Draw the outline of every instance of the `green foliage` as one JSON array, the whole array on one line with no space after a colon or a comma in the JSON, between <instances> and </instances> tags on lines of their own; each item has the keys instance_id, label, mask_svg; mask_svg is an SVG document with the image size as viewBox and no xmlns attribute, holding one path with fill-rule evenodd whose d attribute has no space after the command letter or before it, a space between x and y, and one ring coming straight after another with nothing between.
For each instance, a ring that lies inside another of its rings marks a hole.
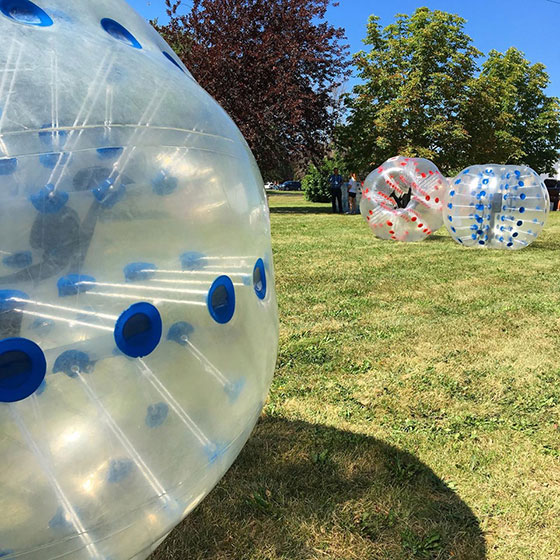
<instances>
[{"instance_id":1,"label":"green foliage","mask_svg":"<svg viewBox=\"0 0 560 560\"><path fill-rule=\"evenodd\" d=\"M328 179L329 174L322 169L324 168L319 169L314 165L310 163L306 174L303 178L302 183L302 189L305 193L305 197L308 201L315 202L328 202L330 198Z\"/></svg>"},{"instance_id":2,"label":"green foliage","mask_svg":"<svg viewBox=\"0 0 560 560\"><path fill-rule=\"evenodd\" d=\"M325 159L318 169L313 163L309 165L307 172L302 181L302 190L304 191L306 200L313 202L328 202L331 200L329 180L329 177L337 166L344 180L348 175L345 164L337 158L334 159Z\"/></svg>"},{"instance_id":3,"label":"green foliage","mask_svg":"<svg viewBox=\"0 0 560 560\"><path fill-rule=\"evenodd\" d=\"M429 558L434 558L440 555L442 549L441 536L436 532L430 534L424 537L418 535L409 529L403 531L401 536L403 549L410 553L413 558L420 558L424 559Z\"/></svg>"},{"instance_id":4,"label":"green foliage","mask_svg":"<svg viewBox=\"0 0 560 560\"><path fill-rule=\"evenodd\" d=\"M474 163L526 163L540 172L549 171L557 160L560 147L560 111L558 100L545 94L549 79L543 64L531 65L517 49L511 48L505 54L491 51L478 76L477 60L481 55L464 31L465 19L442 11L419 8L411 15L397 15L394 23L382 29L376 16L370 17L364 42L371 49L356 53L354 60L363 83L355 87L352 95L345 98L349 113L347 124L339 129L338 139L349 163L361 173L396 155L425 157L434 161L443 172L450 174Z\"/></svg>"},{"instance_id":5,"label":"green foliage","mask_svg":"<svg viewBox=\"0 0 560 560\"><path fill-rule=\"evenodd\" d=\"M371 48L368 52L362 51L355 55L354 60L363 83L354 88L354 95L346 100L350 111L349 126L343 131L342 138L352 162L362 171L397 154L430 158L443 170L460 165L458 158L466 139L466 133L461 118L461 109L468 96L468 85L476 70L476 59L482 54L472 46L470 37L463 32L465 20L456 15L419 7L412 15L398 15L396 22L381 30L376 16L370 16L365 44Z\"/></svg>"},{"instance_id":6,"label":"green foliage","mask_svg":"<svg viewBox=\"0 0 560 560\"><path fill-rule=\"evenodd\" d=\"M524 57L523 53L512 47L502 54L494 50L489 53L487 61L483 65L481 75L471 86L471 107L475 108L474 114L470 113L465 120L467 130L472 139L469 156L472 161L491 161L526 164L541 172L550 172L557 160L560 143L560 106L557 98L545 95L545 89L549 83L549 78L544 65L539 63L531 65Z\"/></svg>"}]
</instances>

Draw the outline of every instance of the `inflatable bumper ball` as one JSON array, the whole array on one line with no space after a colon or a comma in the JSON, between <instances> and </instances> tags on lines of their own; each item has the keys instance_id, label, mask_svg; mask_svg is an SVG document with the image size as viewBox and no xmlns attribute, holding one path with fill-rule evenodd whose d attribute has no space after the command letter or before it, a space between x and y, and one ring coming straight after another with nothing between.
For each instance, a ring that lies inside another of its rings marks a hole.
<instances>
[{"instance_id":1,"label":"inflatable bumper ball","mask_svg":"<svg viewBox=\"0 0 560 560\"><path fill-rule=\"evenodd\" d=\"M260 174L242 135L220 107L198 85L167 44L124 0L73 1L55 0L0 0L0 457L0 556L4 560L122 560L146 558L161 539L203 499L232 463L249 436L264 403L275 364L278 332L268 213Z\"/></svg>"},{"instance_id":2,"label":"inflatable bumper ball","mask_svg":"<svg viewBox=\"0 0 560 560\"><path fill-rule=\"evenodd\" d=\"M447 181L433 163L425 159L397 157L392 158L368 175L364 182L360 204L361 214L370 226L375 236L382 239L389 239L408 242L421 241L442 226L442 218L441 214L443 197L447 188Z\"/></svg>"},{"instance_id":3,"label":"inflatable bumper ball","mask_svg":"<svg viewBox=\"0 0 560 560\"><path fill-rule=\"evenodd\" d=\"M520 249L526 247L535 240L543 228L550 206L549 194L543 182L534 170L527 166L502 165L474 165L460 173L452 182L444 202L444 222L454 240L465 246L484 247L500 249Z\"/></svg>"}]
</instances>

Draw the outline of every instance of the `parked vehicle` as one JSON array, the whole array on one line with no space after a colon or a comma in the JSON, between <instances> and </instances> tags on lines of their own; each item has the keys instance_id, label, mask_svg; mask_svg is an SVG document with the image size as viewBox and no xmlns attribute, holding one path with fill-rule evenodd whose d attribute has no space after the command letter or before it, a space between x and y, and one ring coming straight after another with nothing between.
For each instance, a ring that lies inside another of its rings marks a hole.
<instances>
[{"instance_id":1,"label":"parked vehicle","mask_svg":"<svg viewBox=\"0 0 560 560\"><path fill-rule=\"evenodd\" d=\"M274 189L274 183L272 182L268 182L264 184L265 191L266 190L270 190Z\"/></svg>"},{"instance_id":2,"label":"parked vehicle","mask_svg":"<svg viewBox=\"0 0 560 560\"><path fill-rule=\"evenodd\" d=\"M292 180L289 181L286 181L280 184L279 189L279 190L286 191L302 191L301 182Z\"/></svg>"}]
</instances>

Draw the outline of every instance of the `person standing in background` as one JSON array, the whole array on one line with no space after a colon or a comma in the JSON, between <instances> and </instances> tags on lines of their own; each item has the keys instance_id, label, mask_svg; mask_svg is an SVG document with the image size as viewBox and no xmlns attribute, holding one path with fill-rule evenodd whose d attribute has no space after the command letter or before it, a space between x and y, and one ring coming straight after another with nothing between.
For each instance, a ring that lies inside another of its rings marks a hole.
<instances>
[{"instance_id":1,"label":"person standing in background","mask_svg":"<svg viewBox=\"0 0 560 560\"><path fill-rule=\"evenodd\" d=\"M332 174L328 177L332 201L332 209L333 213L343 213L342 204L342 188L343 180L341 176L337 167L335 167Z\"/></svg>"},{"instance_id":2,"label":"person standing in background","mask_svg":"<svg viewBox=\"0 0 560 560\"><path fill-rule=\"evenodd\" d=\"M345 214L349 214L349 198L348 193L349 185L348 183L344 183L342 187L342 209Z\"/></svg>"},{"instance_id":3,"label":"person standing in background","mask_svg":"<svg viewBox=\"0 0 560 560\"><path fill-rule=\"evenodd\" d=\"M363 181L358 181L356 196L355 202L356 208L356 214L360 214L360 204L362 196Z\"/></svg>"},{"instance_id":4,"label":"person standing in background","mask_svg":"<svg viewBox=\"0 0 560 560\"><path fill-rule=\"evenodd\" d=\"M357 207L356 200L358 191L361 190L359 181L357 180L356 173L352 173L348 185L348 192L350 207L350 214L357 214Z\"/></svg>"}]
</instances>

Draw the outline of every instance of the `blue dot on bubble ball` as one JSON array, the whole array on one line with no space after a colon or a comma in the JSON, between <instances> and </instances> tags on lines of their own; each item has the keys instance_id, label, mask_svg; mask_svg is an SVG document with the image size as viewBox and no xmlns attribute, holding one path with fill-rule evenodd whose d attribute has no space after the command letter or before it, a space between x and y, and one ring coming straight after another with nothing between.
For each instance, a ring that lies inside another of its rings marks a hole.
<instances>
[{"instance_id":1,"label":"blue dot on bubble ball","mask_svg":"<svg viewBox=\"0 0 560 560\"><path fill-rule=\"evenodd\" d=\"M108 482L114 484L119 483L123 481L132 473L134 465L132 461L128 459L115 459L110 462L107 478Z\"/></svg>"},{"instance_id":2,"label":"blue dot on bubble ball","mask_svg":"<svg viewBox=\"0 0 560 560\"><path fill-rule=\"evenodd\" d=\"M162 402L153 404L148 407L145 421L148 427L153 428L159 427L164 423L167 418L169 411L169 406Z\"/></svg>"}]
</instances>

